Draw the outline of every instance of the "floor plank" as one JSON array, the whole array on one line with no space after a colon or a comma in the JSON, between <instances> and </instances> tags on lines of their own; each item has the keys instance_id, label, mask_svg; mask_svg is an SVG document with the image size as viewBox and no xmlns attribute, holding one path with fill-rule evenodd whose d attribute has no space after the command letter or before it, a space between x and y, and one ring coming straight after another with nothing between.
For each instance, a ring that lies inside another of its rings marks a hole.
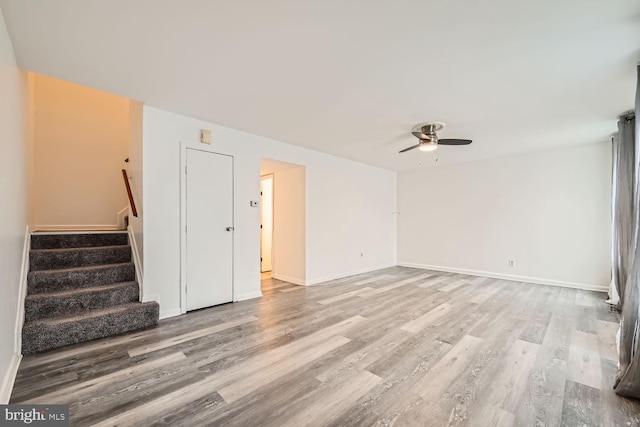
<instances>
[{"instance_id":1,"label":"floor plank","mask_svg":"<svg viewBox=\"0 0 640 427\"><path fill-rule=\"evenodd\" d=\"M339 382L337 387L327 390L315 399L313 403L291 417L287 416L287 418L282 424L278 423L278 425L294 427L326 425L347 411L363 396L379 383L383 380L379 377L367 371L360 371L356 375L350 376L349 381L343 382Z\"/></svg>"},{"instance_id":2,"label":"floor plank","mask_svg":"<svg viewBox=\"0 0 640 427\"><path fill-rule=\"evenodd\" d=\"M567 379L562 418L562 427L604 426L601 396L597 389Z\"/></svg>"},{"instance_id":3,"label":"floor plank","mask_svg":"<svg viewBox=\"0 0 640 427\"><path fill-rule=\"evenodd\" d=\"M571 345L569 354L567 378L572 381L598 389L602 389L602 376L600 354L598 346L598 340L596 335L576 330L572 332L571 341Z\"/></svg>"}]
</instances>

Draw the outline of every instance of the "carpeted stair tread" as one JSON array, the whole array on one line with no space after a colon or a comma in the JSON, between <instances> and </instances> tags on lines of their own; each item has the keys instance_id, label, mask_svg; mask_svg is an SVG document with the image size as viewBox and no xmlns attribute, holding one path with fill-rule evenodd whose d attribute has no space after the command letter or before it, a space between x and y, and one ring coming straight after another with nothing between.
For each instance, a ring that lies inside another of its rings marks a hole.
<instances>
[{"instance_id":1,"label":"carpeted stair tread","mask_svg":"<svg viewBox=\"0 0 640 427\"><path fill-rule=\"evenodd\" d=\"M126 232L116 232L112 233L81 233L73 234L65 233L39 234L35 233L31 235L31 249L46 249L69 248L92 247L105 246L124 245L128 245L128 236Z\"/></svg>"},{"instance_id":2,"label":"carpeted stair tread","mask_svg":"<svg viewBox=\"0 0 640 427\"><path fill-rule=\"evenodd\" d=\"M75 321L80 321L84 319L89 319L111 314L125 312L138 309L149 304L158 304L152 301L143 303L139 302L134 302L92 311L90 312L71 315L57 318L45 319L29 322L30 326L36 325L57 325L64 324Z\"/></svg>"},{"instance_id":3,"label":"carpeted stair tread","mask_svg":"<svg viewBox=\"0 0 640 427\"><path fill-rule=\"evenodd\" d=\"M28 295L47 292L55 292L79 288L84 288L116 283L121 282L135 281L135 268L133 263L128 263L124 263L72 268L34 271L29 272L27 277L28 289Z\"/></svg>"},{"instance_id":4,"label":"carpeted stair tread","mask_svg":"<svg viewBox=\"0 0 640 427\"><path fill-rule=\"evenodd\" d=\"M131 261L131 247L128 245L119 245L96 247L45 249L30 250L30 271L36 271L58 269L64 269L78 267L109 264L125 263Z\"/></svg>"},{"instance_id":5,"label":"carpeted stair tread","mask_svg":"<svg viewBox=\"0 0 640 427\"><path fill-rule=\"evenodd\" d=\"M104 309L92 310L90 312L63 317L25 322L23 329L23 354L30 354L50 350L68 345L145 328L157 325L159 316L159 305L155 302L149 302L143 303L135 302L120 305Z\"/></svg>"},{"instance_id":6,"label":"carpeted stair tread","mask_svg":"<svg viewBox=\"0 0 640 427\"><path fill-rule=\"evenodd\" d=\"M133 281L77 289L28 295L25 301L25 321L33 321L42 319L59 317L82 313L92 310L101 309L123 304L139 301L139 285Z\"/></svg>"}]
</instances>

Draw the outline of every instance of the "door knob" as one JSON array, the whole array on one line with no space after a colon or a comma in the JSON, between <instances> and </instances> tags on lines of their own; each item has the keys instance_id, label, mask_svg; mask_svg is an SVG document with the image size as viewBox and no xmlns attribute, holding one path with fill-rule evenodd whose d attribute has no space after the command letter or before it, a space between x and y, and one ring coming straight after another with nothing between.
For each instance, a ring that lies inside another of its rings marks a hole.
<instances>
[{"instance_id":1,"label":"door knob","mask_svg":"<svg viewBox=\"0 0 640 427\"><path fill-rule=\"evenodd\" d=\"M231 227L226 227L226 231L233 231L234 229L234 227L229 226Z\"/></svg>"}]
</instances>

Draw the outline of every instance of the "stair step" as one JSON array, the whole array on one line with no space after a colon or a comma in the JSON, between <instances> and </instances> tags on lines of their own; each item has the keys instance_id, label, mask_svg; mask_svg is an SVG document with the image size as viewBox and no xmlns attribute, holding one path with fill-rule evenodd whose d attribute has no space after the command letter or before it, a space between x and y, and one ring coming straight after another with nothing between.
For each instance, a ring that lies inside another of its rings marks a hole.
<instances>
[{"instance_id":1,"label":"stair step","mask_svg":"<svg viewBox=\"0 0 640 427\"><path fill-rule=\"evenodd\" d=\"M72 316L25 322L22 333L22 354L32 354L108 336L120 334L130 331L149 327L157 325L159 316L159 305L155 302L140 303L136 302L98 310L93 310L87 313Z\"/></svg>"},{"instance_id":2,"label":"stair step","mask_svg":"<svg viewBox=\"0 0 640 427\"><path fill-rule=\"evenodd\" d=\"M113 233L63 233L43 234L35 233L31 235L31 249L50 249L73 248L107 246L124 245L128 245L128 236L126 232L115 232Z\"/></svg>"},{"instance_id":3,"label":"stair step","mask_svg":"<svg viewBox=\"0 0 640 427\"><path fill-rule=\"evenodd\" d=\"M87 266L110 264L125 263L131 261L131 247L128 245L118 245L114 246L93 247L79 248L49 249L39 249L30 251L30 271L35 271L57 269L62 269Z\"/></svg>"},{"instance_id":4,"label":"stair step","mask_svg":"<svg viewBox=\"0 0 640 427\"><path fill-rule=\"evenodd\" d=\"M57 292L75 289L92 287L123 282L135 281L135 270L134 263L125 263L66 269L33 271L29 272L27 277L28 295L50 292Z\"/></svg>"},{"instance_id":5,"label":"stair step","mask_svg":"<svg viewBox=\"0 0 640 427\"><path fill-rule=\"evenodd\" d=\"M119 283L79 289L56 292L52 292L28 295L25 300L25 321L30 321L67 316L85 313L91 310L101 309L139 301L139 287L136 281Z\"/></svg>"}]
</instances>

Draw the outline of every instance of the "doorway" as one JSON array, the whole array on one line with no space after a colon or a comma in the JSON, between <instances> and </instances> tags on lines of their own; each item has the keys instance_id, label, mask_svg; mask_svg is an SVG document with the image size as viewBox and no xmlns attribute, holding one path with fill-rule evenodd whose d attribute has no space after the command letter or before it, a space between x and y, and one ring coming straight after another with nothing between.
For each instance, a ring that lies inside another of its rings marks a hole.
<instances>
[{"instance_id":1,"label":"doorway","mask_svg":"<svg viewBox=\"0 0 640 427\"><path fill-rule=\"evenodd\" d=\"M273 174L261 176L260 187L260 253L261 279L266 279L271 278L272 266L272 251L273 229Z\"/></svg>"},{"instance_id":2,"label":"doorway","mask_svg":"<svg viewBox=\"0 0 640 427\"><path fill-rule=\"evenodd\" d=\"M289 283L304 285L306 278L306 167L303 165L263 158L261 162L260 180L261 200L260 222L261 226L260 254L261 286L263 294L278 294L281 287L287 287Z\"/></svg>"},{"instance_id":3,"label":"doorway","mask_svg":"<svg viewBox=\"0 0 640 427\"><path fill-rule=\"evenodd\" d=\"M183 303L183 311L189 311L221 304L233 301L233 157L196 149L187 148L185 158L185 222L184 226L185 246L185 275L183 280L186 308Z\"/></svg>"}]
</instances>

